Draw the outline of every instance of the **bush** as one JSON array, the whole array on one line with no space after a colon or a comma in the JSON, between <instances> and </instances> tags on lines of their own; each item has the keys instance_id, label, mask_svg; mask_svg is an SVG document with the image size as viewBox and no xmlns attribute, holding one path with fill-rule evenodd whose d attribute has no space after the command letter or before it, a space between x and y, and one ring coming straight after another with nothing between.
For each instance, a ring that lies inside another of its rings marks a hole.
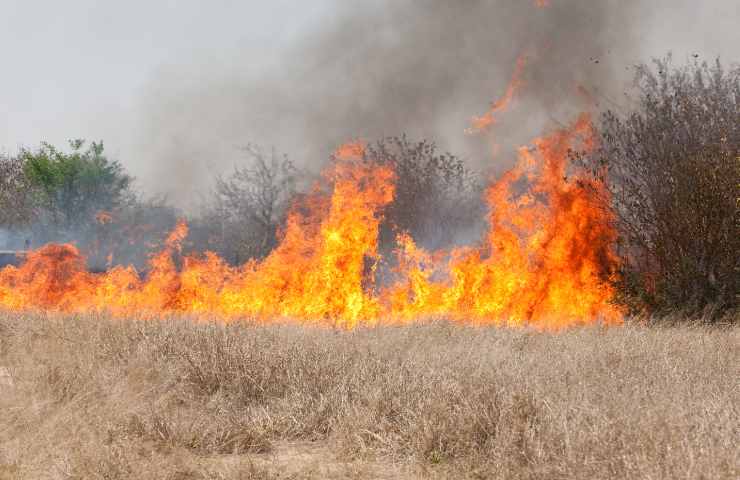
<instances>
[{"instance_id":1,"label":"bush","mask_svg":"<svg viewBox=\"0 0 740 480\"><path fill-rule=\"evenodd\" d=\"M234 264L239 264L251 258L263 258L277 245L277 230L283 222L288 205L295 192L296 166L285 156L280 156L273 150L268 154L257 146L249 145L244 150L248 157L248 164L236 167L230 176L217 178L215 187L205 204L200 217L193 222L191 239L195 249L207 249L218 253L225 259Z\"/></svg>"},{"instance_id":2,"label":"bush","mask_svg":"<svg viewBox=\"0 0 740 480\"><path fill-rule=\"evenodd\" d=\"M30 182L24 171L24 161L20 157L14 156L0 155L0 228L13 228L22 227L28 224L34 215L34 206Z\"/></svg>"},{"instance_id":3,"label":"bush","mask_svg":"<svg viewBox=\"0 0 740 480\"><path fill-rule=\"evenodd\" d=\"M121 205L130 198L131 193L130 189L133 178L128 175L120 164L105 157L103 144L94 142L83 151L85 143L82 139L69 142L73 152L67 154L44 142L37 151L25 150L21 152L26 177L35 190L38 204L44 209L53 225L64 229L75 228L95 221L96 214L100 211L111 210Z\"/></svg>"},{"instance_id":4,"label":"bush","mask_svg":"<svg viewBox=\"0 0 740 480\"><path fill-rule=\"evenodd\" d=\"M637 68L636 83L639 94L637 109L625 117L609 110L603 116L601 130L601 146L597 153L588 159L589 165L608 182L621 236L620 247L624 262L620 284L623 300L634 308L658 312L679 308L690 310L717 307L717 313L738 307L740 284L740 217L739 213L740 165L740 69L725 70L718 59L713 65L694 63L684 67L674 67L670 57L654 61L654 68L644 65Z\"/></svg>"},{"instance_id":5,"label":"bush","mask_svg":"<svg viewBox=\"0 0 740 480\"><path fill-rule=\"evenodd\" d=\"M426 140L411 142L404 136L386 138L367 146L364 156L367 161L379 164L392 166L397 176L394 201L386 208L380 234L381 250L386 251L394 247L396 232L407 232L421 245L430 249L446 247L468 239L460 237L468 234L478 224L483 215L480 186L476 174L469 170L462 159L448 153L438 153L436 145Z\"/></svg>"},{"instance_id":6,"label":"bush","mask_svg":"<svg viewBox=\"0 0 740 480\"><path fill-rule=\"evenodd\" d=\"M95 271L103 270L112 264L132 264L141 269L147 268L147 250L158 248L176 223L177 211L166 204L165 198L144 199L137 195L132 188L133 179L118 162L106 159L103 144L94 142L86 148L83 140L70 141L71 153L65 153L44 142L37 150L22 150L17 156L0 156L0 230L2 234L0 248L21 248L25 239L27 248L32 237L34 247L47 242L74 242L87 257L89 267Z\"/></svg>"},{"instance_id":7,"label":"bush","mask_svg":"<svg viewBox=\"0 0 740 480\"><path fill-rule=\"evenodd\" d=\"M141 272L147 271L150 254L163 248L166 238L175 227L182 214L176 208L168 204L165 197L146 198L137 196L130 202L108 213L91 227L91 234L83 247L88 260L88 266L97 271L104 270L112 265L133 265Z\"/></svg>"}]
</instances>

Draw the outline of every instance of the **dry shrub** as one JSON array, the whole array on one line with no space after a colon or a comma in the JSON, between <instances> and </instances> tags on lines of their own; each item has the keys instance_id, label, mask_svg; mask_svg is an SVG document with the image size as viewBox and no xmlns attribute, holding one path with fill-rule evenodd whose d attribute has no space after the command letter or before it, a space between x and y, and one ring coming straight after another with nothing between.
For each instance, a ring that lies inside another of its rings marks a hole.
<instances>
[{"instance_id":1,"label":"dry shrub","mask_svg":"<svg viewBox=\"0 0 740 480\"><path fill-rule=\"evenodd\" d=\"M433 250L467 241L481 224L480 220L483 216L482 188L478 174L470 169L464 160L452 154L439 152L436 145L429 140L411 141L405 136L385 138L368 145L364 152L365 159L371 162L392 167L396 175L394 200L384 211L384 220L380 233L381 250L390 251L396 247L395 236L399 231L409 233L420 245Z\"/></svg>"},{"instance_id":2,"label":"dry shrub","mask_svg":"<svg viewBox=\"0 0 740 480\"><path fill-rule=\"evenodd\" d=\"M256 145L247 145L243 150L247 157L247 162L234 168L230 175L216 177L214 187L203 204L201 214L191 222L193 228L189 242L195 251L215 251L227 261L234 264L240 264L252 258L263 258L277 246L279 228L283 224L287 210L295 195L297 178L300 172L285 155L278 155L274 149L267 153Z\"/></svg>"},{"instance_id":3,"label":"dry shrub","mask_svg":"<svg viewBox=\"0 0 740 480\"><path fill-rule=\"evenodd\" d=\"M11 228L26 225L34 215L34 201L31 184L24 172L24 160L17 156L9 156L0 152L0 228Z\"/></svg>"},{"instance_id":4,"label":"dry shrub","mask_svg":"<svg viewBox=\"0 0 740 480\"><path fill-rule=\"evenodd\" d=\"M625 115L608 111L603 117L601 128L601 149L588 159L596 174L604 176L609 186L621 236L621 248L625 262L621 285L622 299L635 308L664 313L679 308L692 313L713 305L718 318L724 311L732 311L740 305L740 193L740 68L726 71L718 60L712 65L695 63L682 67L675 67L669 58L656 60L653 68L643 65L638 67L636 81L638 96L635 110Z\"/></svg>"}]
</instances>

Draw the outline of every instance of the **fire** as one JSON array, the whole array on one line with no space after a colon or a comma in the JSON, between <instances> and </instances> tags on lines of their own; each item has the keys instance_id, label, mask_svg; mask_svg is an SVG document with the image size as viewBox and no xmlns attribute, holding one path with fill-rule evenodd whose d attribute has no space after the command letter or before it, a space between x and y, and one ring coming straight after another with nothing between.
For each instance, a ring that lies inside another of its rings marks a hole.
<instances>
[{"instance_id":1,"label":"fire","mask_svg":"<svg viewBox=\"0 0 740 480\"><path fill-rule=\"evenodd\" d=\"M556 329L601 318L605 323L621 323L621 310L609 303L614 293L608 281L619 261L612 248L617 237L611 225L612 217L605 203L606 191L600 183L583 173L567 180L567 152L578 139L586 149L593 144L590 118L585 114L571 127L535 141L535 150L520 149L518 164L488 188L486 196L489 207L489 232L479 247L453 250L447 254L448 262L442 268L431 254L421 251L407 235L400 238L402 278L387 294L395 315L410 320L421 316L442 315L455 319L509 325L528 324L548 329ZM530 183L530 188L523 193L515 193L520 182ZM441 270L446 279L440 281L430 280Z\"/></svg>"},{"instance_id":2,"label":"fire","mask_svg":"<svg viewBox=\"0 0 740 480\"><path fill-rule=\"evenodd\" d=\"M417 247L410 235L400 234L396 282L375 291L375 271L381 260L376 243L383 210L394 198L394 173L389 167L370 164L358 156L363 153L357 144L339 149L336 162L324 175L331 192L319 187L292 207L278 247L262 261L251 261L233 268L213 253L179 259L188 228L181 221L166 240L164 248L150 258L148 272L144 277L132 267L117 267L96 275L86 270L85 259L73 245L48 245L30 253L21 267L8 266L0 272L0 307L12 310L37 309L73 313L106 312L116 316L157 316L176 313L215 316L227 319L247 316L264 320L286 317L347 327L384 321L412 321L435 314L455 320L504 325L531 325L548 330L601 320L607 323L621 323L621 311L609 302L613 295L608 279L619 262L612 249L615 239L603 186L586 174L567 175L567 150L578 145L588 149L593 144L590 119L585 114L571 127L535 141L533 149L521 148L517 165L487 189L489 231L478 246L429 253Z\"/></svg>"},{"instance_id":3,"label":"fire","mask_svg":"<svg viewBox=\"0 0 740 480\"><path fill-rule=\"evenodd\" d=\"M230 267L213 253L184 258L180 268L175 264L188 230L184 222L180 222L165 242L165 248L150 259L149 272L144 280L132 267L117 267L106 273L94 274L86 270L84 258L73 245L49 245L30 253L27 261L21 267L8 267L0 272L0 307L13 310L32 308L72 313L91 311L108 312L117 316L135 315L152 316L171 313L218 315L227 318L250 316L260 318L289 317L328 321L338 326L351 327L359 322L382 318L383 312L378 297L369 290L379 258L377 251L377 235L381 219L380 210L392 200L394 191L394 172L388 167L366 164L361 159L339 160L327 176L334 189L330 195L317 191L291 210L280 245L262 262L249 262L239 268Z\"/></svg>"},{"instance_id":4,"label":"fire","mask_svg":"<svg viewBox=\"0 0 740 480\"><path fill-rule=\"evenodd\" d=\"M616 239L606 188L589 174L568 170L568 153L572 148L593 149L594 139L590 117L584 113L572 126L535 140L531 148L520 148L516 166L488 186L485 198L489 208L487 234L477 245L430 253L418 247L409 234L399 233L397 259L382 259L378 251L378 236L384 209L394 200L395 172L387 165L371 164L365 157L365 144L359 140L338 147L331 166L311 192L295 200L277 246L263 261L251 260L240 266L230 266L215 253L182 256L182 245L188 234L186 222L180 221L165 241L162 250L150 256L146 273L118 265L103 273L88 272L85 258L74 245L48 245L28 253L25 263L0 269L0 308L11 310L41 310L69 313L99 312L117 316L157 317L176 313L229 320L246 317L263 321L284 318L348 328L382 322L412 322L430 316L443 316L454 321L513 326L527 325L550 330L598 321L614 325L622 322L622 311L610 302L614 294L610 281L620 262L613 249ZM506 109L520 87L525 58L520 56L506 93L485 115L474 120L470 131L478 132L496 123L496 115ZM375 274L380 263L395 261L395 277L386 286L378 286ZM101 211L96 218L102 224L111 223L111 214Z\"/></svg>"},{"instance_id":5,"label":"fire","mask_svg":"<svg viewBox=\"0 0 740 480\"><path fill-rule=\"evenodd\" d=\"M479 133L487 129L496 123L497 119L496 115L507 110L511 102L518 91L523 86L522 76L527 60L524 55L520 55L517 60L514 72L504 95L498 100L491 104L491 108L483 115L479 117L472 117L471 125L465 132L471 134Z\"/></svg>"},{"instance_id":6,"label":"fire","mask_svg":"<svg viewBox=\"0 0 740 480\"><path fill-rule=\"evenodd\" d=\"M334 156L339 159L361 158L365 152L365 146L364 142L358 140L356 141L348 142L342 145L335 150Z\"/></svg>"},{"instance_id":7,"label":"fire","mask_svg":"<svg viewBox=\"0 0 740 480\"><path fill-rule=\"evenodd\" d=\"M95 218L98 223L102 225L110 224L113 220L113 217L111 213L106 211L100 211L96 213Z\"/></svg>"},{"instance_id":8,"label":"fire","mask_svg":"<svg viewBox=\"0 0 740 480\"><path fill-rule=\"evenodd\" d=\"M230 287L224 290L224 305L228 314L237 315L247 313L264 318L275 317L288 317L330 321L335 324L350 327L362 320L375 321L383 315L377 296L370 291L379 257L377 250L377 237L381 219L380 210L392 201L394 190L394 173L390 168L366 164L357 160L338 163L331 172L330 178L335 186L329 199L317 193L307 201L308 214L295 209L289 216L282 242L264 261L248 266L236 288Z\"/></svg>"},{"instance_id":9,"label":"fire","mask_svg":"<svg viewBox=\"0 0 740 480\"><path fill-rule=\"evenodd\" d=\"M545 8L549 6L550 6L550 0L535 0L535 6L538 8Z\"/></svg>"}]
</instances>

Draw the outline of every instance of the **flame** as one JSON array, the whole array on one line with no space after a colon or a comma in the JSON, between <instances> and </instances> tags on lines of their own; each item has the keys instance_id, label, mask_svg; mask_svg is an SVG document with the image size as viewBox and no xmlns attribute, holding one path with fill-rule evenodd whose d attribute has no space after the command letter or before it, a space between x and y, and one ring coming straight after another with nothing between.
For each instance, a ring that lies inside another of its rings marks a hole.
<instances>
[{"instance_id":1,"label":"flame","mask_svg":"<svg viewBox=\"0 0 740 480\"><path fill-rule=\"evenodd\" d=\"M535 6L538 8L545 8L550 6L550 0L535 0Z\"/></svg>"},{"instance_id":2,"label":"flame","mask_svg":"<svg viewBox=\"0 0 740 480\"><path fill-rule=\"evenodd\" d=\"M520 55L517 59L514 72L504 95L498 100L492 103L490 110L480 117L473 117L471 121L471 125L466 131L467 134L474 134L479 133L489 128L496 123L497 119L496 115L507 110L511 102L518 91L523 85L522 76L527 60L526 56Z\"/></svg>"},{"instance_id":3,"label":"flame","mask_svg":"<svg viewBox=\"0 0 740 480\"><path fill-rule=\"evenodd\" d=\"M181 221L166 240L164 249L149 260L149 272L143 281L133 267L116 267L107 273L95 274L86 271L84 258L73 245L48 245L30 253L26 262L21 267L9 267L0 271L0 306L12 310L32 308L72 313L91 311L109 312L117 316L133 315L152 316L171 313L213 314L228 318L251 316L260 318L289 317L328 321L336 325L349 328L364 320L381 319L382 311L378 298L368 288L374 284L374 273L380 258L377 252L377 235L381 220L380 209L392 201L394 190L394 173L389 167L373 165L358 161L338 161L326 176L333 185L331 196L317 190L291 211L279 246L262 262L249 262L239 268L230 267L214 253L184 258L179 269L176 263L188 226Z\"/></svg>"},{"instance_id":4,"label":"flame","mask_svg":"<svg viewBox=\"0 0 740 480\"><path fill-rule=\"evenodd\" d=\"M384 208L394 200L396 174L389 165L371 164L365 157L365 144L358 140L340 146L333 155L333 163L310 193L297 199L290 210L277 247L264 259L233 267L212 252L182 256L182 245L189 232L185 221L178 222L160 251L150 256L145 274L130 266L116 266L100 274L87 271L85 258L74 245L48 245L27 254L24 264L0 269L0 308L12 310L42 310L70 313L99 312L117 316L156 317L171 314L214 316L226 320L248 316L265 322L280 317L347 328L381 322L412 322L427 316L443 316L455 321L514 326L527 325L550 330L598 321L610 324L622 323L622 311L611 303L614 292L610 283L620 261L612 249L616 241L607 189L589 173L568 171L568 153L571 148L592 149L595 140L589 114L582 114L572 126L535 140L531 148L520 148L516 166L491 183L486 192L489 230L477 245L433 252L424 251L408 233L399 234L394 280L384 287L377 287L375 273L382 260L378 252L378 235ZM480 132L496 122L496 115L507 109L520 86L526 58L520 56L506 92L483 117L474 118L470 132ZM95 216L102 226L112 222L112 214L101 211ZM112 252L107 259L109 268L113 260Z\"/></svg>"},{"instance_id":5,"label":"flame","mask_svg":"<svg viewBox=\"0 0 740 480\"><path fill-rule=\"evenodd\" d=\"M558 131L547 137L535 140L535 149L520 148L518 164L487 189L486 197L489 207L489 232L480 247L452 250L443 269L429 254L420 250L407 235L400 238L403 276L387 295L395 315L410 320L421 316L443 315L456 319L487 323L514 325L528 324L548 329L555 329L599 319L615 325L623 320L621 310L609 302L614 293L608 281L619 261L613 249L616 237L606 200L607 192L603 185L585 174L566 178L567 152L579 139L584 148L592 148L594 142L589 115L582 115L571 128ZM515 193L520 182L529 182L530 188L521 194ZM430 279L440 271L446 276L444 281L435 281Z\"/></svg>"},{"instance_id":6,"label":"flame","mask_svg":"<svg viewBox=\"0 0 740 480\"><path fill-rule=\"evenodd\" d=\"M568 178L567 150L578 145L589 149L593 144L590 118L583 114L573 126L536 140L532 148L520 148L518 164L487 188L489 230L478 246L435 252L421 250L409 235L400 233L396 281L384 288L375 287L375 272L380 261L377 241L383 208L393 201L395 174L388 166L373 165L362 159L358 142L338 149L334 165L323 175L331 191L319 185L292 207L278 247L262 261L251 261L239 267L231 267L214 253L181 257L181 246L189 231L181 220L164 243L164 248L150 258L146 276L130 267L119 266L99 275L86 271L85 259L73 245L48 245L29 253L24 264L0 269L0 307L12 310L38 309L71 313L106 312L119 317L135 315L149 317L181 313L230 319L248 316L266 321L280 316L347 328L384 321L408 322L436 314L455 320L502 325L530 325L547 330L601 320L613 324L621 323L622 312L609 302L614 294L608 280L619 261L612 250L616 238L604 186L586 174L577 173Z\"/></svg>"},{"instance_id":7,"label":"flame","mask_svg":"<svg viewBox=\"0 0 740 480\"><path fill-rule=\"evenodd\" d=\"M342 145L336 149L334 153L334 157L341 160L345 160L353 158L362 158L365 153L365 143L360 140L355 140L357 141L348 142Z\"/></svg>"},{"instance_id":8,"label":"flame","mask_svg":"<svg viewBox=\"0 0 740 480\"><path fill-rule=\"evenodd\" d=\"M336 164L330 176L335 186L329 199L319 194L307 200L308 214L301 213L299 209L294 209L288 217L287 226L281 243L263 262L255 264L245 272L240 287L226 289L225 298L229 314L251 313L263 317L279 316L329 320L335 324L350 327L362 320L373 320L381 317L381 307L377 298L368 289L374 282L374 272L380 258L377 252L377 237L381 220L380 209L392 201L394 192L394 173L390 168L358 162Z\"/></svg>"}]
</instances>

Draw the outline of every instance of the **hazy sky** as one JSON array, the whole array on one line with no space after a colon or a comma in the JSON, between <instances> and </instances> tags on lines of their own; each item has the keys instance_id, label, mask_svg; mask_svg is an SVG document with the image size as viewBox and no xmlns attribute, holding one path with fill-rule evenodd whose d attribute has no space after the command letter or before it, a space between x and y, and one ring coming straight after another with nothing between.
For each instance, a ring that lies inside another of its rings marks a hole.
<instances>
[{"instance_id":1,"label":"hazy sky","mask_svg":"<svg viewBox=\"0 0 740 480\"><path fill-rule=\"evenodd\" d=\"M111 156L123 162L138 178L142 189L167 192L182 203L207 186L207 175L228 168L240 159L237 147L251 141L279 148L305 164L307 156L325 156L336 143L354 136L366 138L406 131L438 139L444 148L466 149L461 139L467 118L485 111L487 102L501 94L510 75L515 55L532 48L543 70L532 72L537 104L502 131L507 133L556 113L560 107L553 100L570 80L609 84L601 90L619 101L619 88L630 76L619 69L672 51L680 62L695 53L708 60L719 54L728 63L740 61L740 0L552 0L550 11L536 11L531 0L442 0L348 1L335 0L205 1L0 0L0 149L11 152L46 141L61 145L69 138L103 139ZM566 65L573 78L554 73L552 91L547 96L547 69ZM552 43L557 58L544 62ZM590 56L606 55L597 67Z\"/></svg>"},{"instance_id":2,"label":"hazy sky","mask_svg":"<svg viewBox=\"0 0 740 480\"><path fill-rule=\"evenodd\" d=\"M233 58L250 58L250 63L239 67L257 71L278 57L285 46L297 41L329 11L332 2L316 0L310 2L282 0L256 1L128 0L124 2L92 0L45 1L33 0L0 0L0 58L3 64L0 80L0 148L12 150L19 145L35 145L41 140L61 142L70 137L109 138L110 149L121 150L128 134L124 130L130 127L132 110L139 108L143 89L166 69L199 64L205 69L228 70Z\"/></svg>"}]
</instances>

